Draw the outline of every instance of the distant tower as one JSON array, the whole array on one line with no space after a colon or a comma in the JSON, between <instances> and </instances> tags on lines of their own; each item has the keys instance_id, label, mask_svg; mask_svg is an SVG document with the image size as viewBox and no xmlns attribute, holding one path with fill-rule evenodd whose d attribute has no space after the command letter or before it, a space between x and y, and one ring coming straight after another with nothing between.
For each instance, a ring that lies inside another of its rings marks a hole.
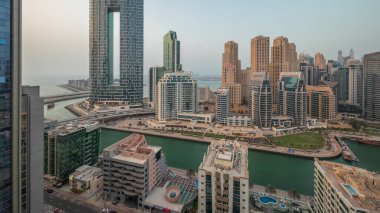
<instances>
[{"instance_id":1,"label":"distant tower","mask_svg":"<svg viewBox=\"0 0 380 213\"><path fill-rule=\"evenodd\" d=\"M376 52L374 53L364 55L364 68L363 66L364 72L364 102L363 100L364 105L363 108L364 118L369 120L376 121L380 121L380 82L380 52Z\"/></svg>"},{"instance_id":2,"label":"distant tower","mask_svg":"<svg viewBox=\"0 0 380 213\"><path fill-rule=\"evenodd\" d=\"M343 55L341 50L339 50L338 53L337 61L340 66L343 66Z\"/></svg>"},{"instance_id":3,"label":"distant tower","mask_svg":"<svg viewBox=\"0 0 380 213\"><path fill-rule=\"evenodd\" d=\"M180 62L180 41L177 40L177 36L176 32L172 31L170 31L164 36L163 41L163 64L167 71L170 72L182 71L182 66Z\"/></svg>"},{"instance_id":4,"label":"distant tower","mask_svg":"<svg viewBox=\"0 0 380 213\"><path fill-rule=\"evenodd\" d=\"M225 43L224 48L224 52L222 56L222 86L224 86L227 84L235 83L239 83L240 79L241 63L238 57L238 44L232 41L229 41Z\"/></svg>"},{"instance_id":5,"label":"distant tower","mask_svg":"<svg viewBox=\"0 0 380 213\"><path fill-rule=\"evenodd\" d=\"M251 79L252 77L254 72L258 71L263 72L268 72L269 70L270 44L270 39L269 37L261 36L255 36L251 41Z\"/></svg>"},{"instance_id":6,"label":"distant tower","mask_svg":"<svg viewBox=\"0 0 380 213\"><path fill-rule=\"evenodd\" d=\"M144 0L118 0L108 1L90 0L90 53L90 99L92 103L101 102L116 101L121 102L142 103L143 99L143 73L144 27L143 23L144 17ZM114 39L113 34L114 21L113 14L120 11L120 80L118 84L114 83L113 74L114 69L113 64L114 59L113 52Z\"/></svg>"},{"instance_id":7,"label":"distant tower","mask_svg":"<svg viewBox=\"0 0 380 213\"><path fill-rule=\"evenodd\" d=\"M227 119L230 115L230 97L229 90L225 88L221 88L217 90L216 95L216 119L217 123L224 124L226 123Z\"/></svg>"},{"instance_id":8,"label":"distant tower","mask_svg":"<svg viewBox=\"0 0 380 213\"><path fill-rule=\"evenodd\" d=\"M156 67L151 67L149 70L149 101L151 102L155 102L156 100L157 84L164 74L166 70L166 68L165 67L161 67L155 66Z\"/></svg>"},{"instance_id":9,"label":"distant tower","mask_svg":"<svg viewBox=\"0 0 380 213\"><path fill-rule=\"evenodd\" d=\"M354 50L352 49L351 48L350 53L349 55L350 59L354 60L355 59L354 54Z\"/></svg>"},{"instance_id":10,"label":"distant tower","mask_svg":"<svg viewBox=\"0 0 380 213\"><path fill-rule=\"evenodd\" d=\"M270 128L272 121L272 94L271 87L269 79L267 72L262 72L256 71L253 75L253 82L250 90L249 105L249 110L252 121L252 123L260 128Z\"/></svg>"},{"instance_id":11,"label":"distant tower","mask_svg":"<svg viewBox=\"0 0 380 213\"><path fill-rule=\"evenodd\" d=\"M318 53L315 54L315 64L318 68L318 69L322 70L326 69L326 60L323 54L318 52Z\"/></svg>"}]
</instances>

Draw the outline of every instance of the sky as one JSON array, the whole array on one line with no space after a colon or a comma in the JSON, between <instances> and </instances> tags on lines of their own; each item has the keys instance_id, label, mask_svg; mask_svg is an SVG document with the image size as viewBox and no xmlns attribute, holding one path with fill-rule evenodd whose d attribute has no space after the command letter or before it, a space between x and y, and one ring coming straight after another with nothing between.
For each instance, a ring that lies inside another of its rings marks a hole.
<instances>
[{"instance_id":1,"label":"sky","mask_svg":"<svg viewBox=\"0 0 380 213\"><path fill-rule=\"evenodd\" d=\"M176 31L178 38L181 42L181 61L184 70L203 75L221 75L221 57L225 41L233 40L239 44L239 56L242 62L242 67L248 67L250 63L250 39L258 35L270 36L272 44L274 38L278 36L286 36L290 42L295 42L298 53L304 52L313 55L317 52L322 52L327 59L336 59L338 50L342 50L344 55L348 55L350 48L354 49L356 58L361 58L363 54L372 52L380 51L380 0L373 0L250 0L144 0L144 73L147 74L149 67L156 65L162 65L162 37L170 30ZM88 77L89 57L89 0L25 0L23 4L23 72L24 78L40 76L73 77Z\"/></svg>"}]
</instances>

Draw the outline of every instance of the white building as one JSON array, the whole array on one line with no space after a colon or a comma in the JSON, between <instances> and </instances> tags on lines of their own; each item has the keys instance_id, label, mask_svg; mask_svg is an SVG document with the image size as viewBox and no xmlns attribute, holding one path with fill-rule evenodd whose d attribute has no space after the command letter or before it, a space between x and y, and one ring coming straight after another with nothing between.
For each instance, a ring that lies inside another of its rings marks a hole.
<instances>
[{"instance_id":1,"label":"white building","mask_svg":"<svg viewBox=\"0 0 380 213\"><path fill-rule=\"evenodd\" d=\"M214 212L212 213L227 212L238 212L245 213L249 211L249 183L248 160L248 151L246 147L242 147L237 141L227 141L223 139L219 141L211 143L198 170L198 180L199 184L198 195L198 212L203 213Z\"/></svg>"},{"instance_id":2,"label":"white building","mask_svg":"<svg viewBox=\"0 0 380 213\"><path fill-rule=\"evenodd\" d=\"M163 77L158 81L157 90L157 97L156 116L157 120L162 121L177 119L177 113L196 113L198 105L197 94L197 81L192 79L190 72L173 72L171 73L165 73Z\"/></svg>"},{"instance_id":3,"label":"white building","mask_svg":"<svg viewBox=\"0 0 380 213\"><path fill-rule=\"evenodd\" d=\"M248 127L252 125L252 122L250 117L246 116L232 116L227 118L227 122L226 125L231 126Z\"/></svg>"},{"instance_id":4,"label":"white building","mask_svg":"<svg viewBox=\"0 0 380 213\"><path fill-rule=\"evenodd\" d=\"M230 106L231 108L230 101L230 94L228 89L224 88L221 88L217 90L216 95L216 119L217 123L224 124L226 124L228 118L230 114Z\"/></svg>"},{"instance_id":5,"label":"white building","mask_svg":"<svg viewBox=\"0 0 380 213\"><path fill-rule=\"evenodd\" d=\"M371 213L380 212L380 175L360 168L327 161L320 161L316 158L315 163L314 193L315 197L315 212L318 213L332 212L339 213Z\"/></svg>"},{"instance_id":6,"label":"white building","mask_svg":"<svg viewBox=\"0 0 380 213\"><path fill-rule=\"evenodd\" d=\"M181 113L177 115L177 119L180 120L188 121L194 123L208 123L208 124L212 123L215 117L215 115L211 113L198 114L190 113Z\"/></svg>"},{"instance_id":7,"label":"white building","mask_svg":"<svg viewBox=\"0 0 380 213\"><path fill-rule=\"evenodd\" d=\"M89 195L97 191L98 189L103 188L103 172L101 168L94 167L86 165L84 165L78 168L77 168L73 174L69 176L69 184L71 188L72 189L83 192L87 191Z\"/></svg>"},{"instance_id":8,"label":"white building","mask_svg":"<svg viewBox=\"0 0 380 213\"><path fill-rule=\"evenodd\" d=\"M361 106L363 101L363 64L353 64L349 66L349 76L348 97L348 101L350 104L359 105Z\"/></svg>"}]
</instances>

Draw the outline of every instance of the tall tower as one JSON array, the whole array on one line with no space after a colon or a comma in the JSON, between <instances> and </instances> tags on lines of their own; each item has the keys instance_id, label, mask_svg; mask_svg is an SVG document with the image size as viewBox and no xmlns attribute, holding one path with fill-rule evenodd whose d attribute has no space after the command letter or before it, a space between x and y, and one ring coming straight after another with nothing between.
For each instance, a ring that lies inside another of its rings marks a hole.
<instances>
[{"instance_id":1,"label":"tall tower","mask_svg":"<svg viewBox=\"0 0 380 213\"><path fill-rule=\"evenodd\" d=\"M240 77L241 63L238 57L238 44L232 41L229 41L225 43L224 48L224 52L222 56L222 86L224 86L228 83L239 83L240 81Z\"/></svg>"},{"instance_id":2,"label":"tall tower","mask_svg":"<svg viewBox=\"0 0 380 213\"><path fill-rule=\"evenodd\" d=\"M337 61L340 66L343 66L343 55L341 50L338 51Z\"/></svg>"},{"instance_id":3,"label":"tall tower","mask_svg":"<svg viewBox=\"0 0 380 213\"><path fill-rule=\"evenodd\" d=\"M261 36L257 36L252 39L251 40L251 79L252 77L254 72L258 71L263 72L268 72L269 70L269 65L270 45L270 39L269 37Z\"/></svg>"},{"instance_id":4,"label":"tall tower","mask_svg":"<svg viewBox=\"0 0 380 213\"><path fill-rule=\"evenodd\" d=\"M353 60L355 59L354 52L353 48L352 50L351 48L349 55L350 59Z\"/></svg>"},{"instance_id":5,"label":"tall tower","mask_svg":"<svg viewBox=\"0 0 380 213\"><path fill-rule=\"evenodd\" d=\"M289 72L295 69L297 62L297 57L296 48L294 43L289 44L288 39L285 37L280 36L275 39L273 43L271 54L271 60L269 76L270 81L272 86L272 90L274 95L273 104L273 109L275 113L277 110L277 102L278 84L280 73L285 72Z\"/></svg>"},{"instance_id":6,"label":"tall tower","mask_svg":"<svg viewBox=\"0 0 380 213\"><path fill-rule=\"evenodd\" d=\"M318 52L318 53L315 54L315 64L318 68L318 69L322 70L326 69L326 60L323 54Z\"/></svg>"},{"instance_id":7,"label":"tall tower","mask_svg":"<svg viewBox=\"0 0 380 213\"><path fill-rule=\"evenodd\" d=\"M114 101L136 103L142 103L143 95L143 59L144 39L143 41L144 29L143 23L144 19L144 0L106 0L102 1L92 0L90 2L90 98L91 102L101 102ZM114 69L113 65L114 61L113 51L114 43L114 34L113 30L114 20L114 13L120 12L120 80L118 84L114 82L113 75Z\"/></svg>"},{"instance_id":8,"label":"tall tower","mask_svg":"<svg viewBox=\"0 0 380 213\"><path fill-rule=\"evenodd\" d=\"M163 41L163 64L167 71L170 72L182 71L182 66L180 63L180 41L177 40L177 36L176 32L172 31L170 31L164 36Z\"/></svg>"},{"instance_id":9,"label":"tall tower","mask_svg":"<svg viewBox=\"0 0 380 213\"><path fill-rule=\"evenodd\" d=\"M225 124L227 120L227 119L230 115L230 97L229 90L225 88L219 88L216 93L216 119L217 123Z\"/></svg>"},{"instance_id":10,"label":"tall tower","mask_svg":"<svg viewBox=\"0 0 380 213\"><path fill-rule=\"evenodd\" d=\"M250 92L249 103L249 110L252 121L252 123L260 128L270 128L272 121L272 92L270 83L267 72L262 72L256 71L253 75L253 81Z\"/></svg>"},{"instance_id":11,"label":"tall tower","mask_svg":"<svg viewBox=\"0 0 380 213\"><path fill-rule=\"evenodd\" d=\"M363 114L364 118L369 120L376 121L380 121L380 83L379 85L380 79L380 52L373 53L367 54L364 56L363 70L364 68L364 91L363 110Z\"/></svg>"}]
</instances>

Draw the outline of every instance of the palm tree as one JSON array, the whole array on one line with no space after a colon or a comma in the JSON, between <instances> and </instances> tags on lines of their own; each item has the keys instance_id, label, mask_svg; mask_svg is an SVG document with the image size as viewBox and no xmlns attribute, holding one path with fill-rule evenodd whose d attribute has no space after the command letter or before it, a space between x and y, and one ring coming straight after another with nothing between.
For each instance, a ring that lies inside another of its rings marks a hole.
<instances>
[{"instance_id":1,"label":"palm tree","mask_svg":"<svg viewBox=\"0 0 380 213\"><path fill-rule=\"evenodd\" d=\"M195 173L193 169L188 169L186 172L186 176L190 179L192 179L192 178Z\"/></svg>"}]
</instances>

